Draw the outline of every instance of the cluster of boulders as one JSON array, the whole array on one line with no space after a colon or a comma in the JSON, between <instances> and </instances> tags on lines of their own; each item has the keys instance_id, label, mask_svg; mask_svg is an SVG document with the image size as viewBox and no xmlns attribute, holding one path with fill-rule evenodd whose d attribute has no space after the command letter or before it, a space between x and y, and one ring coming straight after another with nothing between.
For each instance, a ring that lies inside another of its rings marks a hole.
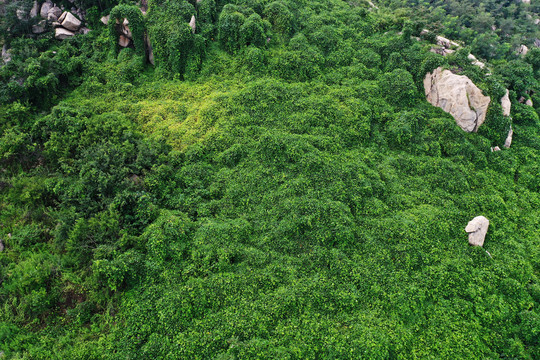
<instances>
[{"instance_id":1,"label":"cluster of boulders","mask_svg":"<svg viewBox=\"0 0 540 360\"><path fill-rule=\"evenodd\" d=\"M35 18L39 16L43 19L33 26L32 27L32 33L37 34L45 33L49 29L49 25L54 28L55 34L55 38L62 40L73 36L78 33L85 34L91 30L83 26L81 19L84 19L85 14L84 11L73 7L68 11L61 5L59 6L55 4L50 0L47 0L41 4L36 0L34 3L32 8L29 13L25 13L22 9L17 10L17 17L21 20L27 18Z\"/></svg>"}]
</instances>

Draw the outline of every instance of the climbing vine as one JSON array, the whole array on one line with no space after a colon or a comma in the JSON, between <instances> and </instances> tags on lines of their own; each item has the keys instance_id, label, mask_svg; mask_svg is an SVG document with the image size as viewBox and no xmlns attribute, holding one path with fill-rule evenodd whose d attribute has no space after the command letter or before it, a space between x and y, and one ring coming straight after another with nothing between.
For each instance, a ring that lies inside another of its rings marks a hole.
<instances>
[{"instance_id":1,"label":"climbing vine","mask_svg":"<svg viewBox=\"0 0 540 360\"><path fill-rule=\"evenodd\" d=\"M129 28L133 35L133 40L136 54L145 58L145 43L144 41L145 25L144 19L140 9L135 6L127 5L118 5L111 10L110 15L110 19L108 24L109 30L111 51L116 55L119 51L118 36L116 29L116 19L120 22L125 18L129 21Z\"/></svg>"}]
</instances>

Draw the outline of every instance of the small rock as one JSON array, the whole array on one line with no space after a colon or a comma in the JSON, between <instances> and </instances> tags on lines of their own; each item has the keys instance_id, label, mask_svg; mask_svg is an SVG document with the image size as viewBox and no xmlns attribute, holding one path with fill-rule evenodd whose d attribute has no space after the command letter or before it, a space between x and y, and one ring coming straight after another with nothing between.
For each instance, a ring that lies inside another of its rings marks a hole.
<instances>
[{"instance_id":1,"label":"small rock","mask_svg":"<svg viewBox=\"0 0 540 360\"><path fill-rule=\"evenodd\" d=\"M75 33L71 31L61 27L57 27L55 30L55 38L59 40L63 40L67 38L71 37L75 35Z\"/></svg>"},{"instance_id":2,"label":"small rock","mask_svg":"<svg viewBox=\"0 0 540 360\"><path fill-rule=\"evenodd\" d=\"M533 104L533 103L531 99L526 99L528 100L524 103L528 106L531 106L532 108Z\"/></svg>"},{"instance_id":3,"label":"small rock","mask_svg":"<svg viewBox=\"0 0 540 360\"><path fill-rule=\"evenodd\" d=\"M62 25L58 22L54 22L50 25L54 28L56 28L61 26Z\"/></svg>"},{"instance_id":4,"label":"small rock","mask_svg":"<svg viewBox=\"0 0 540 360\"><path fill-rule=\"evenodd\" d=\"M7 44L4 44L2 48L2 54L1 54L3 62L6 63L8 63L10 60L11 62L11 55L9 49L7 48Z\"/></svg>"},{"instance_id":5,"label":"small rock","mask_svg":"<svg viewBox=\"0 0 540 360\"><path fill-rule=\"evenodd\" d=\"M145 36L145 43L147 52L148 60L152 65L155 65L154 61L153 48L151 44L150 40L148 36Z\"/></svg>"},{"instance_id":6,"label":"small rock","mask_svg":"<svg viewBox=\"0 0 540 360\"><path fill-rule=\"evenodd\" d=\"M47 21L46 20L42 20L37 24L32 26L32 33L36 34L40 34L45 32L46 30Z\"/></svg>"},{"instance_id":7,"label":"small rock","mask_svg":"<svg viewBox=\"0 0 540 360\"><path fill-rule=\"evenodd\" d=\"M501 104L504 116L510 116L511 106L511 102L509 98L509 90L507 89L505 94L501 99Z\"/></svg>"},{"instance_id":8,"label":"small rock","mask_svg":"<svg viewBox=\"0 0 540 360\"><path fill-rule=\"evenodd\" d=\"M100 21L105 25L109 25L108 24L110 17L110 15L105 16L101 17Z\"/></svg>"},{"instance_id":9,"label":"small rock","mask_svg":"<svg viewBox=\"0 0 540 360\"><path fill-rule=\"evenodd\" d=\"M129 25L129 20L126 18L125 17L122 24L125 26Z\"/></svg>"},{"instance_id":10,"label":"small rock","mask_svg":"<svg viewBox=\"0 0 540 360\"><path fill-rule=\"evenodd\" d=\"M73 31L77 31L80 27L82 22L78 19L72 14L68 12L62 22L62 26L67 29Z\"/></svg>"},{"instance_id":11,"label":"small rock","mask_svg":"<svg viewBox=\"0 0 540 360\"><path fill-rule=\"evenodd\" d=\"M534 44L536 47L540 47L540 39L536 38Z\"/></svg>"},{"instance_id":12,"label":"small rock","mask_svg":"<svg viewBox=\"0 0 540 360\"><path fill-rule=\"evenodd\" d=\"M483 246L486 234L488 230L489 224L489 220L483 216L477 216L470 221L464 230L469 234L469 244L475 246Z\"/></svg>"},{"instance_id":13,"label":"small rock","mask_svg":"<svg viewBox=\"0 0 540 360\"><path fill-rule=\"evenodd\" d=\"M91 30L89 28L83 27L79 30L79 33L84 35L88 34Z\"/></svg>"},{"instance_id":14,"label":"small rock","mask_svg":"<svg viewBox=\"0 0 540 360\"><path fill-rule=\"evenodd\" d=\"M123 34L119 36L118 44L122 47L128 47L130 43L130 39L125 36Z\"/></svg>"},{"instance_id":15,"label":"small rock","mask_svg":"<svg viewBox=\"0 0 540 360\"><path fill-rule=\"evenodd\" d=\"M26 16L26 12L25 11L21 9L17 9L16 11L16 15L19 20L23 20Z\"/></svg>"},{"instance_id":16,"label":"small rock","mask_svg":"<svg viewBox=\"0 0 540 360\"><path fill-rule=\"evenodd\" d=\"M510 125L510 129L508 133L507 137L505 141L504 147L506 148L510 148L512 141L513 134L513 130L511 126Z\"/></svg>"},{"instance_id":17,"label":"small rock","mask_svg":"<svg viewBox=\"0 0 540 360\"><path fill-rule=\"evenodd\" d=\"M129 27L130 26L123 24L121 30L122 32L127 38L132 39L133 37L132 33Z\"/></svg>"},{"instance_id":18,"label":"small rock","mask_svg":"<svg viewBox=\"0 0 540 360\"><path fill-rule=\"evenodd\" d=\"M4 245L2 239L0 239L0 251L1 253L4 249Z\"/></svg>"},{"instance_id":19,"label":"small rock","mask_svg":"<svg viewBox=\"0 0 540 360\"><path fill-rule=\"evenodd\" d=\"M196 19L194 15L192 15L191 19L189 24L192 29L193 34L195 34L196 30Z\"/></svg>"},{"instance_id":20,"label":"small rock","mask_svg":"<svg viewBox=\"0 0 540 360\"><path fill-rule=\"evenodd\" d=\"M536 25L540 24L540 18L539 20L538 18L534 20L534 24Z\"/></svg>"},{"instance_id":21,"label":"small rock","mask_svg":"<svg viewBox=\"0 0 540 360\"><path fill-rule=\"evenodd\" d=\"M54 6L52 2L49 0L48 0L42 4L40 12L40 16L45 19L47 19L48 15L48 11Z\"/></svg>"},{"instance_id":22,"label":"small rock","mask_svg":"<svg viewBox=\"0 0 540 360\"><path fill-rule=\"evenodd\" d=\"M501 150L499 146L494 146L496 147L491 147L491 152L499 151Z\"/></svg>"},{"instance_id":23,"label":"small rock","mask_svg":"<svg viewBox=\"0 0 540 360\"><path fill-rule=\"evenodd\" d=\"M525 56L528 52L528 47L525 45L521 45L517 52L519 54L517 55Z\"/></svg>"},{"instance_id":24,"label":"small rock","mask_svg":"<svg viewBox=\"0 0 540 360\"><path fill-rule=\"evenodd\" d=\"M34 1L32 9L30 11L30 17L33 18L37 16L40 8L38 2L36 1L38 0Z\"/></svg>"}]
</instances>

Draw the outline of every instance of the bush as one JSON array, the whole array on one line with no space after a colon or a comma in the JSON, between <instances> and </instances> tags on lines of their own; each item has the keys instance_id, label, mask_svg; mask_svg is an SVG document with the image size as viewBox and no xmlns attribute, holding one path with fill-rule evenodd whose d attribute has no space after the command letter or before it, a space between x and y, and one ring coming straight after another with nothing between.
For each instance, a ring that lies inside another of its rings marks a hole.
<instances>
[{"instance_id":1,"label":"bush","mask_svg":"<svg viewBox=\"0 0 540 360\"><path fill-rule=\"evenodd\" d=\"M412 76L409 72L403 69L396 69L389 73L386 73L382 75L379 81L379 86L383 92L386 99L390 104L401 107L405 107L412 106L417 98L417 89Z\"/></svg>"}]
</instances>

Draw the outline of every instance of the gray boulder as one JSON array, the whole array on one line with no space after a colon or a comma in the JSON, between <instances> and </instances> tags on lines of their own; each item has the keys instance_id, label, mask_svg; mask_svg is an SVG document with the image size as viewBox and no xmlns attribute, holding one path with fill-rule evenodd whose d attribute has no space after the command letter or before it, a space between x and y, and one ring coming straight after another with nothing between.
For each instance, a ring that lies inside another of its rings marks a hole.
<instances>
[{"instance_id":1,"label":"gray boulder","mask_svg":"<svg viewBox=\"0 0 540 360\"><path fill-rule=\"evenodd\" d=\"M513 134L513 129L510 125L510 128L506 139L504 145L505 148L510 148L512 142Z\"/></svg>"},{"instance_id":2,"label":"gray boulder","mask_svg":"<svg viewBox=\"0 0 540 360\"><path fill-rule=\"evenodd\" d=\"M81 26L81 21L74 16L74 15L68 12L65 16L61 24L65 28L72 31L77 31Z\"/></svg>"},{"instance_id":3,"label":"gray boulder","mask_svg":"<svg viewBox=\"0 0 540 360\"><path fill-rule=\"evenodd\" d=\"M48 17L48 13L51 8L53 8L54 5L53 4L50 0L48 0L42 4L40 12L40 16L45 19L49 18Z\"/></svg>"},{"instance_id":4,"label":"gray boulder","mask_svg":"<svg viewBox=\"0 0 540 360\"><path fill-rule=\"evenodd\" d=\"M58 20L58 19L62 14L62 10L58 7L55 6L48 11L47 20L53 22Z\"/></svg>"},{"instance_id":5,"label":"gray boulder","mask_svg":"<svg viewBox=\"0 0 540 360\"><path fill-rule=\"evenodd\" d=\"M71 37L75 35L75 33L71 31L61 27L57 27L55 30L55 38L59 40L63 40L67 38Z\"/></svg>"},{"instance_id":6,"label":"gray boulder","mask_svg":"<svg viewBox=\"0 0 540 360\"><path fill-rule=\"evenodd\" d=\"M470 221L466 226L465 230L469 235L469 244L475 246L483 246L486 234L488 230L489 224L489 220L483 216L477 216Z\"/></svg>"},{"instance_id":7,"label":"gray boulder","mask_svg":"<svg viewBox=\"0 0 540 360\"><path fill-rule=\"evenodd\" d=\"M119 36L118 44L122 47L128 47L130 43L130 39L125 36L123 34Z\"/></svg>"},{"instance_id":8,"label":"gray boulder","mask_svg":"<svg viewBox=\"0 0 540 360\"><path fill-rule=\"evenodd\" d=\"M67 11L64 11L59 17L57 21L60 23L62 23L63 22L65 18L68 13Z\"/></svg>"}]
</instances>

